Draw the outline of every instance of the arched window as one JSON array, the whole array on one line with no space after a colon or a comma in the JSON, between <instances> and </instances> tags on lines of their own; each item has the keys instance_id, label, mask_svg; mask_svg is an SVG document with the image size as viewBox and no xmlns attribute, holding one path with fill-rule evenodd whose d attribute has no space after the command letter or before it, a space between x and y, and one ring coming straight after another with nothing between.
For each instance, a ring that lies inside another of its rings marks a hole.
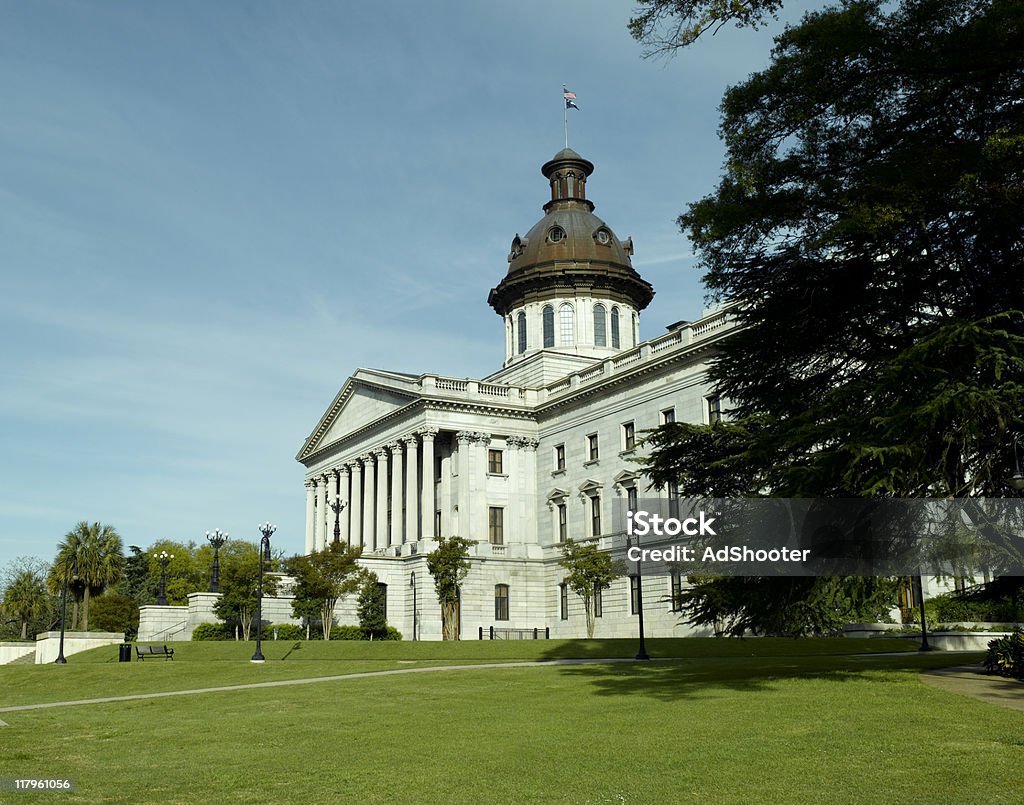
<instances>
[{"instance_id":1,"label":"arched window","mask_svg":"<svg viewBox=\"0 0 1024 805\"><path fill-rule=\"evenodd\" d=\"M617 306L613 306L611 310L611 343L613 349L620 349L620 336L619 313L619 309Z\"/></svg>"},{"instance_id":2,"label":"arched window","mask_svg":"<svg viewBox=\"0 0 1024 805\"><path fill-rule=\"evenodd\" d=\"M607 346L606 317L606 307L602 304L597 304L594 308L594 342L595 346L603 347Z\"/></svg>"},{"instance_id":3,"label":"arched window","mask_svg":"<svg viewBox=\"0 0 1024 805\"><path fill-rule=\"evenodd\" d=\"M494 619L497 621L505 621L509 620L509 586L504 584L495 585L495 614Z\"/></svg>"},{"instance_id":4,"label":"arched window","mask_svg":"<svg viewBox=\"0 0 1024 805\"><path fill-rule=\"evenodd\" d=\"M575 174L571 172L568 175L568 192L567 194L569 198L575 197Z\"/></svg>"},{"instance_id":5,"label":"arched window","mask_svg":"<svg viewBox=\"0 0 1024 805\"><path fill-rule=\"evenodd\" d=\"M573 306L567 303L563 303L559 308L559 337L560 345L574 345L574 311Z\"/></svg>"},{"instance_id":6,"label":"arched window","mask_svg":"<svg viewBox=\"0 0 1024 805\"><path fill-rule=\"evenodd\" d=\"M546 305L543 309L542 313L543 325L543 348L554 347L554 310L552 305Z\"/></svg>"},{"instance_id":7,"label":"arched window","mask_svg":"<svg viewBox=\"0 0 1024 805\"><path fill-rule=\"evenodd\" d=\"M526 316L525 312L519 312L517 319L518 351L520 355L526 352L527 346L527 331Z\"/></svg>"}]
</instances>

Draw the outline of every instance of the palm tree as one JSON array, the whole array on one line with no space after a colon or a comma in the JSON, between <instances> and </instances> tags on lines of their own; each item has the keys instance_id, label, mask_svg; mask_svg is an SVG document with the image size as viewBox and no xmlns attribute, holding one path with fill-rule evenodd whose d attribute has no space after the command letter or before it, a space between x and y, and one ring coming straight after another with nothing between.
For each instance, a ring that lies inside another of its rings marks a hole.
<instances>
[{"instance_id":1,"label":"palm tree","mask_svg":"<svg viewBox=\"0 0 1024 805\"><path fill-rule=\"evenodd\" d=\"M43 616L47 610L48 598L44 579L41 573L31 569L23 569L14 576L4 592L3 599L3 610L21 621L21 639L27 639L27 630L29 621Z\"/></svg>"},{"instance_id":2,"label":"palm tree","mask_svg":"<svg viewBox=\"0 0 1024 805\"><path fill-rule=\"evenodd\" d=\"M90 596L92 592L100 593L108 586L118 581L123 573L125 563L122 541L114 528L97 522L90 524L82 520L75 527L58 546L58 554L51 573L50 583L52 588L56 583L63 585L66 571L70 566L75 574L83 596L82 619L82 629L88 632L88 616ZM73 620L77 622L77 595Z\"/></svg>"}]
</instances>

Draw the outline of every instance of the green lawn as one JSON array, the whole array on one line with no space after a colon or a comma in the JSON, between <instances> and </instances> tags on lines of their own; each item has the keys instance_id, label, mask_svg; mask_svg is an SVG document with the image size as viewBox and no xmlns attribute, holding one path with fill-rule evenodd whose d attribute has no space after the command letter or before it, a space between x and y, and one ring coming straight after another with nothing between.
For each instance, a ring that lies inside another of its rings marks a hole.
<instances>
[{"instance_id":1,"label":"green lawn","mask_svg":"<svg viewBox=\"0 0 1024 805\"><path fill-rule=\"evenodd\" d=\"M916 643L874 640L694 640L649 642L651 655L683 658L666 662L443 671L0 714L10 726L0 730L0 775L67 776L77 779L76 793L44 796L66 802L539 802L1018 803L1024 800L1024 714L938 691L918 682L919 669L978 659L951 655L876 656L879 650L902 650ZM282 643L265 643L266 665L248 664L251 644L176 644L176 661L110 662L110 649L72 656L67 666L0 667L0 705L340 674L354 671L572 656L632 656L633 641L570 642L360 643ZM8 795L12 802L30 802L43 795Z\"/></svg>"}]
</instances>

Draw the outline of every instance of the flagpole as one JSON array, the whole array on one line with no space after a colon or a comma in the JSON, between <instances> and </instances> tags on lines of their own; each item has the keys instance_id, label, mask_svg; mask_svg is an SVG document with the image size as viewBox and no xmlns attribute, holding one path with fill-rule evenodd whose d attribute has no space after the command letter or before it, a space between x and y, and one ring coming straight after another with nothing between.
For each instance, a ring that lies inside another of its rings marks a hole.
<instances>
[{"instance_id":1,"label":"flagpole","mask_svg":"<svg viewBox=\"0 0 1024 805\"><path fill-rule=\"evenodd\" d=\"M567 113L568 105L565 96L565 88L563 84L563 121L565 144L565 148L568 149L567 119Z\"/></svg>"}]
</instances>

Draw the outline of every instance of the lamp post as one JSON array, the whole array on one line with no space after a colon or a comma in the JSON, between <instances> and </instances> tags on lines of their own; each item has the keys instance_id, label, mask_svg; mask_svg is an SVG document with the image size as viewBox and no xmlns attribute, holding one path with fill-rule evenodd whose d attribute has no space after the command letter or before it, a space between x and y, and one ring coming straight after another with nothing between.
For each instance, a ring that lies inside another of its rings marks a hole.
<instances>
[{"instance_id":1,"label":"lamp post","mask_svg":"<svg viewBox=\"0 0 1024 805\"><path fill-rule=\"evenodd\" d=\"M264 562L269 562L271 558L270 547L270 539L277 527L267 522L257 526L262 534L259 551L259 565L256 616L257 622L256 649L250 661L258 664L266 661L261 649L262 623L262 583Z\"/></svg>"},{"instance_id":2,"label":"lamp post","mask_svg":"<svg viewBox=\"0 0 1024 805\"><path fill-rule=\"evenodd\" d=\"M69 575L74 565L74 578L77 578L77 562L73 560L72 563L66 563L61 600L61 625L58 657L54 660L55 664L66 664L67 661L64 654L64 647L66 616L66 607L69 582Z\"/></svg>"},{"instance_id":3,"label":"lamp post","mask_svg":"<svg viewBox=\"0 0 1024 805\"><path fill-rule=\"evenodd\" d=\"M173 554L169 554L166 550L161 550L159 554L153 554L154 558L160 563L161 569L161 576L159 592L156 603L159 606L167 606L168 602L166 596L166 571L169 561L174 558Z\"/></svg>"},{"instance_id":4,"label":"lamp post","mask_svg":"<svg viewBox=\"0 0 1024 805\"><path fill-rule=\"evenodd\" d=\"M413 571L410 576L410 585L412 589L413 618L412 631L412 640L417 641L417 601L416 578L415 572Z\"/></svg>"},{"instance_id":5,"label":"lamp post","mask_svg":"<svg viewBox=\"0 0 1024 805\"><path fill-rule=\"evenodd\" d=\"M328 503L329 506L335 515L334 531L333 533L335 543L340 542L340 513L345 507L346 503L341 500L340 494L335 496L335 500Z\"/></svg>"},{"instance_id":6,"label":"lamp post","mask_svg":"<svg viewBox=\"0 0 1024 805\"><path fill-rule=\"evenodd\" d=\"M646 651L645 642L643 611L642 582L642 566L639 552L638 552L636 564L637 594L637 607L638 621L639 641L638 652L635 657L636 660L649 660L650 658ZM627 552L631 545L631 538L627 536ZM636 542L638 549L640 544L638 536Z\"/></svg>"},{"instance_id":7,"label":"lamp post","mask_svg":"<svg viewBox=\"0 0 1024 805\"><path fill-rule=\"evenodd\" d=\"M213 532L206 532L206 537L213 548L214 552L211 581L209 588L210 593L219 593L219 549L227 542L229 534L216 528Z\"/></svg>"},{"instance_id":8,"label":"lamp post","mask_svg":"<svg viewBox=\"0 0 1024 805\"><path fill-rule=\"evenodd\" d=\"M921 575L917 575L913 579L916 595L919 602L922 630L921 628L922 641L919 651L923 652L932 650L928 640L925 610L925 605L923 587L923 580Z\"/></svg>"}]
</instances>

